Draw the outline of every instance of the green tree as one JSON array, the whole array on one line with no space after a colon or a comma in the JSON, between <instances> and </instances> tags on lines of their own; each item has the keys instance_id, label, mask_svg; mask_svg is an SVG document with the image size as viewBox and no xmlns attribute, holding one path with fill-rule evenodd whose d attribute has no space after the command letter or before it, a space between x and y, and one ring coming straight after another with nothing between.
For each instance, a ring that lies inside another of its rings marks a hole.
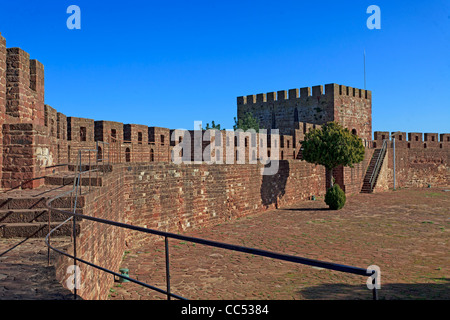
<instances>
[{"instance_id":1,"label":"green tree","mask_svg":"<svg viewBox=\"0 0 450 320\"><path fill-rule=\"evenodd\" d=\"M211 126L208 122L205 129L204 130L214 129L219 130L221 130L221 126L222 125L218 124L216 126L215 121L212 121Z\"/></svg>"},{"instance_id":2,"label":"green tree","mask_svg":"<svg viewBox=\"0 0 450 320\"><path fill-rule=\"evenodd\" d=\"M238 120L234 117L235 124L233 127L234 130L241 129L244 131L246 131L250 129L254 129L258 133L260 129L259 122L256 118L255 119L251 113L247 112L244 116Z\"/></svg>"},{"instance_id":3,"label":"green tree","mask_svg":"<svg viewBox=\"0 0 450 320\"><path fill-rule=\"evenodd\" d=\"M344 166L353 167L354 164L364 161L365 149L362 140L358 136L353 134L347 129L335 122L329 122L320 129L312 129L305 135L305 139L302 144L303 150L303 158L306 162L322 165L326 168L331 188L333 184L332 170L339 166Z\"/></svg>"}]
</instances>

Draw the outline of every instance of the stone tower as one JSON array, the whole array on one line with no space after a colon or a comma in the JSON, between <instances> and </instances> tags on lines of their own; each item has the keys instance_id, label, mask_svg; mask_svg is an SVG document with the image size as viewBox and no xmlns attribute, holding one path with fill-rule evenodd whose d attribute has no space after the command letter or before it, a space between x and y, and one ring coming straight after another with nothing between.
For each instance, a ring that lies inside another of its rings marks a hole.
<instances>
[{"instance_id":1,"label":"stone tower","mask_svg":"<svg viewBox=\"0 0 450 320\"><path fill-rule=\"evenodd\" d=\"M322 85L318 86L272 92L264 94L241 96L237 98L238 114L238 119L243 117L245 113L249 112L260 121L260 127L264 129L279 129L282 135L294 135L294 131L299 122L321 125L331 121L336 121L363 139L372 140L372 100L371 91L363 90L336 84L327 84L324 89Z\"/></svg>"}]
</instances>

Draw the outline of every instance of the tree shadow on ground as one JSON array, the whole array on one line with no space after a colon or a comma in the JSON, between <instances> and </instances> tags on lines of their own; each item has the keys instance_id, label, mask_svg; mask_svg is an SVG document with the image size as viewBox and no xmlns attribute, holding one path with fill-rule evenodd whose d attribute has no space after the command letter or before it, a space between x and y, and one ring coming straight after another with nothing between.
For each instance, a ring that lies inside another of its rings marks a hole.
<instances>
[{"instance_id":1,"label":"tree shadow on ground","mask_svg":"<svg viewBox=\"0 0 450 320\"><path fill-rule=\"evenodd\" d=\"M297 211L335 211L328 208L283 208L280 210Z\"/></svg>"},{"instance_id":2,"label":"tree shadow on ground","mask_svg":"<svg viewBox=\"0 0 450 320\"><path fill-rule=\"evenodd\" d=\"M411 284L405 283L381 284L381 287L378 291L378 300L450 300L450 279L446 278L434 279L437 283L415 283ZM306 287L297 292L302 295L304 299L315 300L369 300L373 298L372 293L365 285L331 284L324 284L316 286Z\"/></svg>"}]
</instances>

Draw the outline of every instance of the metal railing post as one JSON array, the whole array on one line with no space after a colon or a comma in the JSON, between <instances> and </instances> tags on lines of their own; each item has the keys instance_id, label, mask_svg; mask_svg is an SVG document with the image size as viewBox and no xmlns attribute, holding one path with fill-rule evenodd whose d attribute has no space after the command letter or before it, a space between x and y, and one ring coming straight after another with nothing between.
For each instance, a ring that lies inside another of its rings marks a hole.
<instances>
[{"instance_id":1,"label":"metal railing post","mask_svg":"<svg viewBox=\"0 0 450 320\"><path fill-rule=\"evenodd\" d=\"M78 299L77 298L77 269L76 271L77 264L76 259L77 255L76 244L76 220L77 219L73 218L73 256L74 254L73 262L74 270L73 268L74 276L74 300Z\"/></svg>"},{"instance_id":2,"label":"metal railing post","mask_svg":"<svg viewBox=\"0 0 450 320\"><path fill-rule=\"evenodd\" d=\"M168 238L166 235L165 240L165 250L166 268L166 283L167 289L166 287L167 295L167 300L171 300L170 287L170 272L169 255L169 251Z\"/></svg>"},{"instance_id":3,"label":"metal railing post","mask_svg":"<svg viewBox=\"0 0 450 320\"><path fill-rule=\"evenodd\" d=\"M50 208L48 211L48 234L50 234L51 230L51 214L52 210ZM48 247L48 266L50 266L50 247ZM50 244L50 236L48 239L48 240Z\"/></svg>"},{"instance_id":4,"label":"metal railing post","mask_svg":"<svg viewBox=\"0 0 450 320\"><path fill-rule=\"evenodd\" d=\"M374 277L372 281L373 287L372 292L373 296L373 300L378 300L378 293L377 288L376 277Z\"/></svg>"}]
</instances>

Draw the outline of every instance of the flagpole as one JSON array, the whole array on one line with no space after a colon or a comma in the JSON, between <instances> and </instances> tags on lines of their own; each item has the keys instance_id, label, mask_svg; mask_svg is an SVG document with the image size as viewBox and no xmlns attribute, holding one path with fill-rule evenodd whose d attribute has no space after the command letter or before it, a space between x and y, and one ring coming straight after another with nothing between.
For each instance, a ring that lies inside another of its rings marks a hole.
<instances>
[{"instance_id":1,"label":"flagpole","mask_svg":"<svg viewBox=\"0 0 450 320\"><path fill-rule=\"evenodd\" d=\"M364 51L364 90L366 90L366 57L365 48Z\"/></svg>"}]
</instances>

